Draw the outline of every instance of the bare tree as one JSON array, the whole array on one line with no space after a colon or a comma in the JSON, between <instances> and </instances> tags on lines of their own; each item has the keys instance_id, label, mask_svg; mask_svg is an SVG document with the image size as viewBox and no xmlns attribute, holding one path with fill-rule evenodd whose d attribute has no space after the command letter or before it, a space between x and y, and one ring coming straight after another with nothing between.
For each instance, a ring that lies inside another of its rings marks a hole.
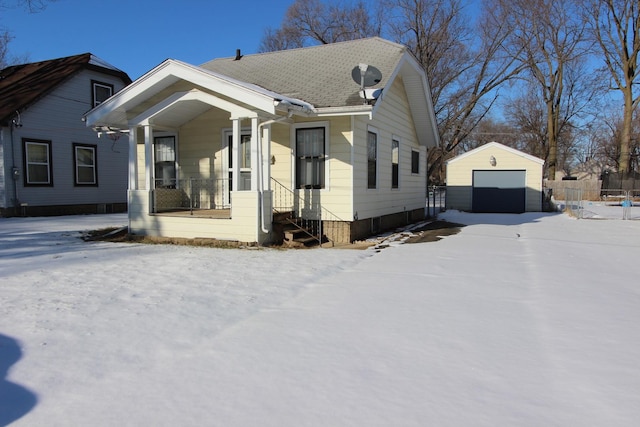
<instances>
[{"instance_id":1,"label":"bare tree","mask_svg":"<svg viewBox=\"0 0 640 427\"><path fill-rule=\"evenodd\" d=\"M571 122L570 117L572 113L565 111L570 104L564 101L578 93L569 91L569 87L576 87L576 73L572 71L572 67L580 67L589 51L589 46L585 40L586 24L577 12L577 7L574 0L496 0L494 7L502 9L504 18L509 19L514 30L509 40L509 48L513 51L512 55L526 67L528 81L537 87L545 107L546 135L546 165L548 178L553 180L558 166L558 146L562 128Z\"/></svg>"},{"instance_id":2,"label":"bare tree","mask_svg":"<svg viewBox=\"0 0 640 427\"><path fill-rule=\"evenodd\" d=\"M260 52L295 48L317 43L325 44L379 35L381 30L381 22L376 18L380 15L371 12L363 1L352 4L326 3L319 0L296 0L288 9L280 29L267 28L260 45Z\"/></svg>"},{"instance_id":3,"label":"bare tree","mask_svg":"<svg viewBox=\"0 0 640 427\"><path fill-rule=\"evenodd\" d=\"M463 152L469 151L491 142L498 142L509 147L517 148L518 137L520 134L520 130L509 123L490 117L485 117L463 142L460 143L459 146Z\"/></svg>"},{"instance_id":4,"label":"bare tree","mask_svg":"<svg viewBox=\"0 0 640 427\"><path fill-rule=\"evenodd\" d=\"M568 83L566 93L557 109L556 156L556 169L553 176L548 171L548 162L551 152L551 146L549 142L549 125L547 104L537 84L532 82L526 86L526 90L515 97L505 106L504 113L508 121L517 131L513 136L514 142L512 146L517 149L545 160L545 174L551 179L555 179L555 172L562 170L567 175L571 174L574 166L579 162L580 142L579 137L583 132L581 128L575 125L580 108L588 103L576 90L576 86ZM580 104L576 103L580 100Z\"/></svg>"},{"instance_id":5,"label":"bare tree","mask_svg":"<svg viewBox=\"0 0 640 427\"><path fill-rule=\"evenodd\" d=\"M55 1L56 0L0 0L0 11L17 7L23 7L30 13L35 13L41 11L46 7L47 3ZM11 60L9 57L9 44L13 37L8 29L0 27L0 68L3 68L11 63L19 62L18 58Z\"/></svg>"},{"instance_id":6,"label":"bare tree","mask_svg":"<svg viewBox=\"0 0 640 427\"><path fill-rule=\"evenodd\" d=\"M5 30L0 30L0 69L4 68L7 64L8 52L8 46L11 40L11 36L9 32Z\"/></svg>"},{"instance_id":7,"label":"bare tree","mask_svg":"<svg viewBox=\"0 0 640 427\"><path fill-rule=\"evenodd\" d=\"M501 15L502 11L491 6L484 7L476 25L466 11L464 3L460 0L390 0L387 4L392 14L390 29L396 40L409 46L425 69L432 93L441 142L441 146L431 152L429 176L439 175L435 170L442 169L444 158L464 141L487 114L498 98L500 87L520 73L523 67L517 63L514 55L506 55L503 46L512 31L507 20Z\"/></svg>"},{"instance_id":8,"label":"bare tree","mask_svg":"<svg viewBox=\"0 0 640 427\"><path fill-rule=\"evenodd\" d=\"M622 95L624 103L621 128L619 134L619 146L618 171L625 174L631 171L632 139L632 131L634 116L640 102L640 96L633 91L633 86L639 84L638 59L640 51L640 0L592 0L586 2L586 11L590 19L592 34L603 56L605 70L609 77L611 89L619 91Z\"/></svg>"},{"instance_id":9,"label":"bare tree","mask_svg":"<svg viewBox=\"0 0 640 427\"><path fill-rule=\"evenodd\" d=\"M605 165L614 170L620 171L620 166L619 164L621 147L619 143L624 126L624 119L619 112L613 112L605 117L599 122L599 126L593 131L594 151ZM629 154L630 170L637 170L640 165L640 117L636 117L632 120Z\"/></svg>"}]
</instances>

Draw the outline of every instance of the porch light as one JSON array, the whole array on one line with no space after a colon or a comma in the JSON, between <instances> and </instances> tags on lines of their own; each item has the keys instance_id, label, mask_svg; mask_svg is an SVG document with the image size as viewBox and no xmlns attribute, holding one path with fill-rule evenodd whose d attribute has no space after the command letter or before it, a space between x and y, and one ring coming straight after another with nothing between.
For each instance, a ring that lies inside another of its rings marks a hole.
<instances>
[{"instance_id":1,"label":"porch light","mask_svg":"<svg viewBox=\"0 0 640 427\"><path fill-rule=\"evenodd\" d=\"M490 161L490 165L495 167L497 163L497 162L496 158L492 155L489 160Z\"/></svg>"}]
</instances>

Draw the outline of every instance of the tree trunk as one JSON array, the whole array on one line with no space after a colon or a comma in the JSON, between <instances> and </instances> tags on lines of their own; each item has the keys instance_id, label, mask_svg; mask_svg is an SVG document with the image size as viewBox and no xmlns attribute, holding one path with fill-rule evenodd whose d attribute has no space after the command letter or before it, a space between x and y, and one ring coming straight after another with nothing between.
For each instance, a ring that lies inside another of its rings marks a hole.
<instances>
[{"instance_id":1,"label":"tree trunk","mask_svg":"<svg viewBox=\"0 0 640 427\"><path fill-rule=\"evenodd\" d=\"M557 164L557 126L556 113L553 102L552 100L547 100L547 120L548 150L548 154L546 162L547 166L547 180L555 180Z\"/></svg>"},{"instance_id":2,"label":"tree trunk","mask_svg":"<svg viewBox=\"0 0 640 427\"><path fill-rule=\"evenodd\" d=\"M633 108L631 86L629 86L623 90L624 100L623 123L621 134L619 160L618 163L618 172L622 174L623 179L626 178L630 170L630 155L631 133L633 114Z\"/></svg>"}]
</instances>

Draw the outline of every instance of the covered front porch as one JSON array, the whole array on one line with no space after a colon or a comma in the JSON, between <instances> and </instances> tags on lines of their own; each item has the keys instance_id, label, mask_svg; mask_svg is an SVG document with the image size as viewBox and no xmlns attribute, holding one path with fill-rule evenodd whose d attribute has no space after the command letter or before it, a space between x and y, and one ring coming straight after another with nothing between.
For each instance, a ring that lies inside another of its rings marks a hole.
<instances>
[{"instance_id":1,"label":"covered front porch","mask_svg":"<svg viewBox=\"0 0 640 427\"><path fill-rule=\"evenodd\" d=\"M192 238L201 237L263 243L269 240L272 216L270 178L271 124L288 120L288 115L269 116L196 89L173 93L161 101L152 105L129 121L129 194L130 232L148 235L167 235Z\"/></svg>"}]
</instances>

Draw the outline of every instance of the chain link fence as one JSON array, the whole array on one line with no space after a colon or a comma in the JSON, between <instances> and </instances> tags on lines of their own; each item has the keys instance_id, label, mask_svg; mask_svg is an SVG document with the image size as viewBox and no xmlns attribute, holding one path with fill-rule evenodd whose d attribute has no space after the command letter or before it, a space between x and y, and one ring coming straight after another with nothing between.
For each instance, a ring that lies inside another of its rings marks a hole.
<instances>
[{"instance_id":1,"label":"chain link fence","mask_svg":"<svg viewBox=\"0 0 640 427\"><path fill-rule=\"evenodd\" d=\"M446 209L446 186L432 186L428 188L426 204L426 217L430 218L435 217L441 212L444 212Z\"/></svg>"},{"instance_id":2,"label":"chain link fence","mask_svg":"<svg viewBox=\"0 0 640 427\"><path fill-rule=\"evenodd\" d=\"M593 197L586 197L585 190L578 188L566 188L564 191L564 201L555 201L561 210L565 210L577 218L582 219L611 219L640 220L640 190L609 189L601 190L600 196L597 200L593 200Z\"/></svg>"}]
</instances>

